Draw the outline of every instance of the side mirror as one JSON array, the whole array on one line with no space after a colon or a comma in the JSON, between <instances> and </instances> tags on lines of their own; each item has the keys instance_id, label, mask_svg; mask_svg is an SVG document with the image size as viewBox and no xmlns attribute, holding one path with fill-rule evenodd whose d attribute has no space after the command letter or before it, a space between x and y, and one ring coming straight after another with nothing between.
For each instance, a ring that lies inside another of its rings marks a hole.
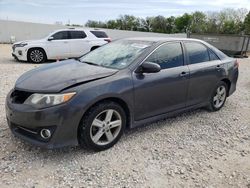
<instances>
[{"instance_id":1,"label":"side mirror","mask_svg":"<svg viewBox=\"0 0 250 188\"><path fill-rule=\"evenodd\" d=\"M155 73L160 72L161 68L160 65L157 64L152 62L145 62L139 66L136 71L136 73Z\"/></svg>"},{"instance_id":2,"label":"side mirror","mask_svg":"<svg viewBox=\"0 0 250 188\"><path fill-rule=\"evenodd\" d=\"M51 35L48 39L48 41L50 41L54 40L54 37L52 36Z\"/></svg>"}]
</instances>

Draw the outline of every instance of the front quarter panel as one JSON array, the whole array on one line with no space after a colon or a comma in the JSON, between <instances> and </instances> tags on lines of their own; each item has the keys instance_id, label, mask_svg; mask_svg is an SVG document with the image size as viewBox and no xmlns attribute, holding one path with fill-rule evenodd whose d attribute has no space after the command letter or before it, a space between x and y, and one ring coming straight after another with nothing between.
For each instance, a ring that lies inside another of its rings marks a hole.
<instances>
[{"instance_id":1,"label":"front quarter panel","mask_svg":"<svg viewBox=\"0 0 250 188\"><path fill-rule=\"evenodd\" d=\"M80 124L81 119L87 110L95 104L103 100L108 99L114 98L119 99L126 103L128 108L129 108L130 114L132 114L133 104L133 89L132 85L131 76L127 73L118 74L122 72L118 72L117 74L110 77L98 80L83 84L73 88L71 88L64 92L71 91L75 91L78 93L77 94L71 102L71 105L73 105L75 109L75 114L78 119ZM76 126L74 131L76 135L78 127L77 128Z\"/></svg>"}]
</instances>

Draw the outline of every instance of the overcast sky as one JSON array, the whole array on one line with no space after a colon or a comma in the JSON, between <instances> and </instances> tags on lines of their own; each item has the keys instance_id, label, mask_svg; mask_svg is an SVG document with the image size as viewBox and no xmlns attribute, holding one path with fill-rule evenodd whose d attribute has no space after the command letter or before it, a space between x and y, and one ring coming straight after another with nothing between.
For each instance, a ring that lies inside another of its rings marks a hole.
<instances>
[{"instance_id":1,"label":"overcast sky","mask_svg":"<svg viewBox=\"0 0 250 188\"><path fill-rule=\"evenodd\" d=\"M88 20L99 20L103 21L116 18L122 14L129 14L141 17L154 16L160 15L167 16L172 16L181 15L186 12L190 13L198 10L201 11L217 11L226 8L246 8L250 10L250 0L213 0L209 1L205 0L0 0L0 19L4 19L26 21L48 23L54 23L59 21L67 24L70 19L70 23L83 24Z\"/></svg>"}]
</instances>

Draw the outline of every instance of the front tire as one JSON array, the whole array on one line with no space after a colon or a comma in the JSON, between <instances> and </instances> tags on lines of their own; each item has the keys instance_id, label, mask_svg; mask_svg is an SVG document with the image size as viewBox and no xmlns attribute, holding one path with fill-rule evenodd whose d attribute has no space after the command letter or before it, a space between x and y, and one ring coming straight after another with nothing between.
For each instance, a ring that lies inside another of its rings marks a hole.
<instances>
[{"instance_id":1,"label":"front tire","mask_svg":"<svg viewBox=\"0 0 250 188\"><path fill-rule=\"evenodd\" d=\"M226 101L228 88L227 84L224 82L222 81L218 83L214 91L213 92L209 102L208 109L211 111L217 111L221 109L224 105Z\"/></svg>"},{"instance_id":2,"label":"front tire","mask_svg":"<svg viewBox=\"0 0 250 188\"><path fill-rule=\"evenodd\" d=\"M29 62L34 63L42 63L46 61L46 54L43 49L37 48L33 48L35 49L30 49L28 52L27 58Z\"/></svg>"},{"instance_id":3,"label":"front tire","mask_svg":"<svg viewBox=\"0 0 250 188\"><path fill-rule=\"evenodd\" d=\"M80 146L89 149L97 151L105 150L111 147L118 142L124 131L126 123L126 115L122 107L118 104L114 102L110 101L105 101L94 106L84 115L80 124L78 131L78 138Z\"/></svg>"}]
</instances>

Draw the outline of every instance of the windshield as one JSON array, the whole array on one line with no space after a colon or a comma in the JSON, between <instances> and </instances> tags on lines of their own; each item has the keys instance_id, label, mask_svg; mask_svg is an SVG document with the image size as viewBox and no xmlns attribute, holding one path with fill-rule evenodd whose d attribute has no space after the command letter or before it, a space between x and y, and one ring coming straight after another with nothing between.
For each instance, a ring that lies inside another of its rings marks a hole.
<instances>
[{"instance_id":1,"label":"windshield","mask_svg":"<svg viewBox=\"0 0 250 188\"><path fill-rule=\"evenodd\" d=\"M80 61L95 65L107 67L107 68L122 69L126 67L132 63L135 59L145 51L145 49L152 45L152 42L148 41L125 40L124 40L119 40L110 43L99 48L87 54L80 58Z\"/></svg>"}]
</instances>

